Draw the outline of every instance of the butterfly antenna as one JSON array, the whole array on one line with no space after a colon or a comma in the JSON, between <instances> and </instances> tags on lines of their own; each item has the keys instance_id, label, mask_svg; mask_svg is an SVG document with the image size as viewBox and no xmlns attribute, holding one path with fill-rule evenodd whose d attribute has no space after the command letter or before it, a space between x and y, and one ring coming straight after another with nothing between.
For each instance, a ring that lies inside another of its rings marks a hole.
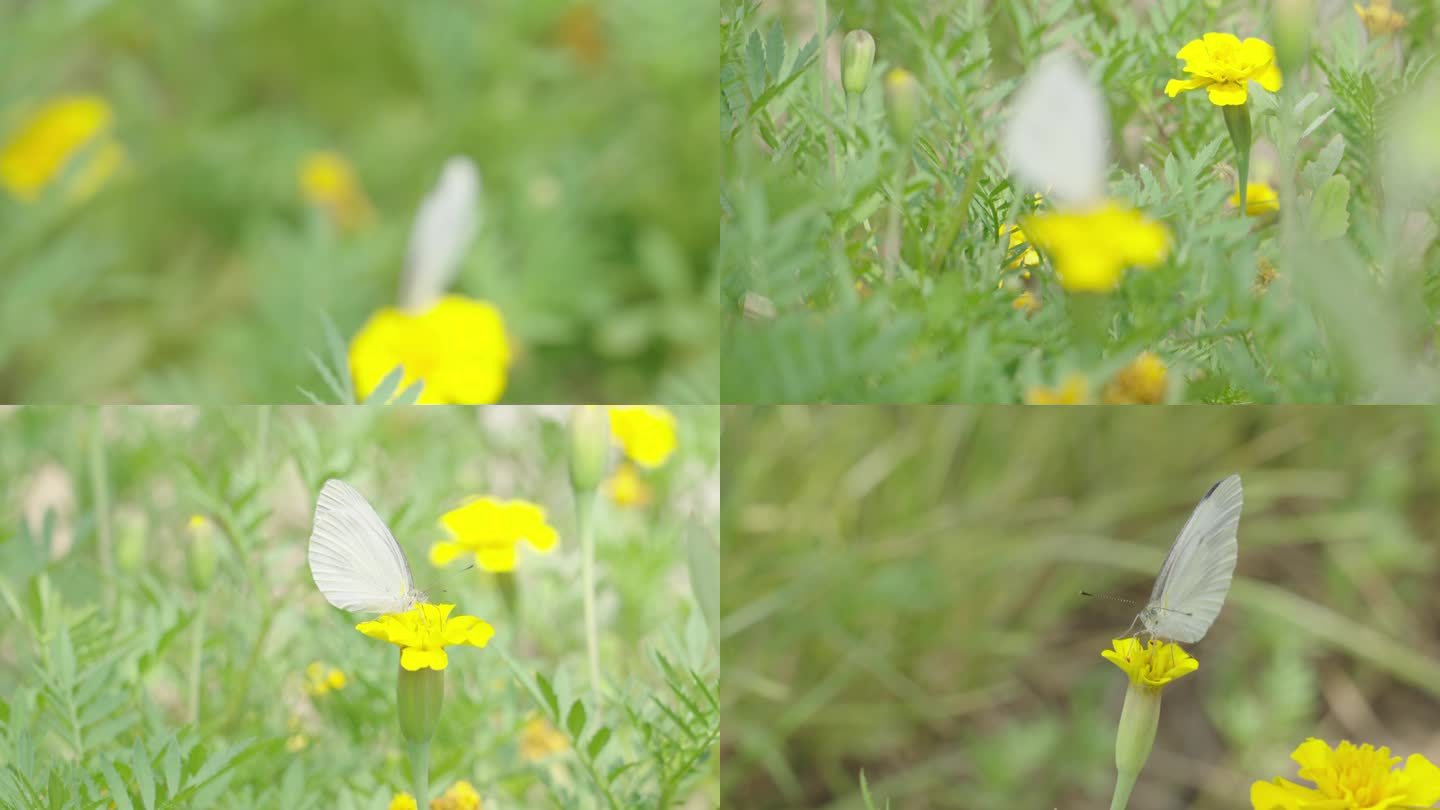
<instances>
[{"instance_id":1,"label":"butterfly antenna","mask_svg":"<svg viewBox=\"0 0 1440 810\"><path fill-rule=\"evenodd\" d=\"M1088 597L1100 598L1132 605L1137 604L1132 600L1123 598L1107 594L1098 594L1083 590L1080 590L1080 595Z\"/></svg>"}]
</instances>

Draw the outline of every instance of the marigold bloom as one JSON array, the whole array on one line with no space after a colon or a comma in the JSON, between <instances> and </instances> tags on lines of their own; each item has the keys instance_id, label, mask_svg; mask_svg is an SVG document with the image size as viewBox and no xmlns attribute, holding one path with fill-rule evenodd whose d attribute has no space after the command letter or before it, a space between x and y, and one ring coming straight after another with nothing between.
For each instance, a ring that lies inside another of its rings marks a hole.
<instances>
[{"instance_id":1,"label":"marigold bloom","mask_svg":"<svg viewBox=\"0 0 1440 810\"><path fill-rule=\"evenodd\" d=\"M1167 367L1156 354L1146 351L1137 356L1131 363L1117 372L1105 389L1104 399L1107 404L1161 404L1165 399L1167 376Z\"/></svg>"},{"instance_id":2,"label":"marigold bloom","mask_svg":"<svg viewBox=\"0 0 1440 810\"><path fill-rule=\"evenodd\" d=\"M449 294L419 314L386 307L375 313L350 342L349 361L358 396L363 400L398 366L405 371L399 390L404 390L417 382L424 382L418 402L422 404L484 404L498 402L504 391L511 354L501 312L489 302Z\"/></svg>"},{"instance_id":3,"label":"marigold bloom","mask_svg":"<svg viewBox=\"0 0 1440 810\"><path fill-rule=\"evenodd\" d=\"M401 792L394 797L388 806L388 810L418 810L417 800L410 794L405 792Z\"/></svg>"},{"instance_id":4,"label":"marigold bloom","mask_svg":"<svg viewBox=\"0 0 1440 810\"><path fill-rule=\"evenodd\" d=\"M1405 25L1407 21L1404 15L1392 9L1389 0L1374 0L1367 6L1363 7L1357 3L1352 6L1361 19L1370 35L1377 37L1396 32Z\"/></svg>"},{"instance_id":5,"label":"marigold bloom","mask_svg":"<svg viewBox=\"0 0 1440 810\"><path fill-rule=\"evenodd\" d=\"M1078 405L1087 404L1089 399L1089 382L1083 375L1071 374L1057 387L1035 386L1026 391L1025 404L1036 405Z\"/></svg>"},{"instance_id":6,"label":"marigold bloom","mask_svg":"<svg viewBox=\"0 0 1440 810\"><path fill-rule=\"evenodd\" d=\"M1047 252L1053 261L1058 279L1067 290L1078 292L1108 292L1118 286L1124 269L1131 266L1147 268L1157 265L1169 254L1170 234L1165 225L1149 219L1136 210L1113 201L1107 201L1089 210L1045 212L1022 218L1021 225L1031 242Z\"/></svg>"},{"instance_id":7,"label":"marigold bloom","mask_svg":"<svg viewBox=\"0 0 1440 810\"><path fill-rule=\"evenodd\" d=\"M318 697L344 688L347 683L347 679L343 672L333 667L327 669L322 663L317 661L310 664L306 670L306 690L308 694Z\"/></svg>"},{"instance_id":8,"label":"marigold bloom","mask_svg":"<svg viewBox=\"0 0 1440 810\"><path fill-rule=\"evenodd\" d=\"M431 800L430 805L431 810L479 810L482 806L481 798L471 783L463 779L453 784L441 797Z\"/></svg>"},{"instance_id":9,"label":"marigold bloom","mask_svg":"<svg viewBox=\"0 0 1440 810\"><path fill-rule=\"evenodd\" d=\"M448 666L448 656L444 648L463 644L484 648L494 633L494 627L477 617L463 615L450 617L455 605L422 603L401 614L385 614L374 620L360 623L355 628L367 636L402 647L401 665L404 670L414 671L424 668L442 671Z\"/></svg>"},{"instance_id":10,"label":"marigold bloom","mask_svg":"<svg viewBox=\"0 0 1440 810\"><path fill-rule=\"evenodd\" d=\"M1040 264L1040 256L1033 246L1029 244L1024 231L1020 226L1012 224L1003 224L999 227L998 235L1002 236L1009 235L1009 242L1007 255L1014 254L1017 249L1024 244L1025 248L1006 265L1007 269L1017 269L1023 267L1033 267Z\"/></svg>"},{"instance_id":11,"label":"marigold bloom","mask_svg":"<svg viewBox=\"0 0 1440 810\"><path fill-rule=\"evenodd\" d=\"M522 758L531 762L538 762L552 755L569 751L569 741L566 735L557 730L544 718L538 715L532 715L527 720L521 731L520 752Z\"/></svg>"},{"instance_id":12,"label":"marigold bloom","mask_svg":"<svg viewBox=\"0 0 1440 810\"><path fill-rule=\"evenodd\" d=\"M321 151L308 154L302 162L299 171L299 182L302 194L308 202L324 210L341 229L354 230L368 223L373 218L373 209L358 180L351 164L341 154L330 151Z\"/></svg>"},{"instance_id":13,"label":"marigold bloom","mask_svg":"<svg viewBox=\"0 0 1440 810\"><path fill-rule=\"evenodd\" d=\"M1265 213L1279 210L1279 200L1275 189L1266 183L1258 182L1248 182L1247 187L1246 214L1250 216L1255 216ZM1238 189L1229 197L1229 204L1233 207L1239 207L1239 193Z\"/></svg>"},{"instance_id":14,"label":"marigold bloom","mask_svg":"<svg viewBox=\"0 0 1440 810\"><path fill-rule=\"evenodd\" d=\"M539 505L519 499L504 501L489 497L478 497L443 515L440 523L455 539L434 543L430 550L430 561L437 566L443 566L466 553L474 553L477 565L489 572L506 572L515 570L518 560L518 544L523 541L540 553L549 553L555 546L559 537L556 530L548 524L544 509Z\"/></svg>"},{"instance_id":15,"label":"marigold bloom","mask_svg":"<svg viewBox=\"0 0 1440 810\"><path fill-rule=\"evenodd\" d=\"M613 502L622 507L629 508L638 508L649 504L652 496L651 488L639 474L634 465L624 461L617 466L615 473L605 482L605 490Z\"/></svg>"},{"instance_id":16,"label":"marigold bloom","mask_svg":"<svg viewBox=\"0 0 1440 810\"><path fill-rule=\"evenodd\" d=\"M638 406L617 406L610 408L609 413L612 434L626 455L642 467L652 468L661 467L677 447L676 422L674 415L664 408L657 406L642 405Z\"/></svg>"},{"instance_id":17,"label":"marigold bloom","mask_svg":"<svg viewBox=\"0 0 1440 810\"><path fill-rule=\"evenodd\" d=\"M1027 290L1023 292L1013 300L1011 305L1013 309L1025 312L1027 315L1032 314L1041 308L1040 300L1031 292Z\"/></svg>"},{"instance_id":18,"label":"marigold bloom","mask_svg":"<svg viewBox=\"0 0 1440 810\"><path fill-rule=\"evenodd\" d=\"M75 178L74 193L81 197L93 192L116 170L123 159L123 150L107 136L114 116L110 104L100 97L85 95L58 98L43 106L27 119L0 149L0 183L15 197L24 202L33 202L86 148L93 147L93 153Z\"/></svg>"},{"instance_id":19,"label":"marigold bloom","mask_svg":"<svg viewBox=\"0 0 1440 810\"><path fill-rule=\"evenodd\" d=\"M1255 81L1271 92L1278 91L1283 81L1276 62L1274 49L1269 43L1254 37L1242 41L1229 33L1207 33L1201 38L1188 43L1175 55L1186 63L1183 69L1191 78L1181 80L1173 79L1167 82L1164 93L1173 98L1180 92L1202 88L1206 89L1211 102L1218 106L1244 105L1248 97L1248 81Z\"/></svg>"},{"instance_id":20,"label":"marigold bloom","mask_svg":"<svg viewBox=\"0 0 1440 810\"><path fill-rule=\"evenodd\" d=\"M1152 640L1144 646L1134 637L1112 640L1112 650L1102 651L1101 655L1126 673L1132 684L1153 690L1157 690L1198 669L1199 663L1176 643Z\"/></svg>"},{"instance_id":21,"label":"marigold bloom","mask_svg":"<svg viewBox=\"0 0 1440 810\"><path fill-rule=\"evenodd\" d=\"M1269 782L1259 781L1252 785L1251 800L1255 810L1340 810L1344 808L1371 810L1404 807L1429 807L1440 800L1440 769L1418 753L1407 758L1403 769L1394 769L1400 758L1391 756L1388 747L1375 748L1368 743L1358 747L1344 740L1334 750L1323 740L1309 738L1294 750L1292 757L1299 765L1299 778L1315 783L1314 788L1302 786L1281 778Z\"/></svg>"}]
</instances>

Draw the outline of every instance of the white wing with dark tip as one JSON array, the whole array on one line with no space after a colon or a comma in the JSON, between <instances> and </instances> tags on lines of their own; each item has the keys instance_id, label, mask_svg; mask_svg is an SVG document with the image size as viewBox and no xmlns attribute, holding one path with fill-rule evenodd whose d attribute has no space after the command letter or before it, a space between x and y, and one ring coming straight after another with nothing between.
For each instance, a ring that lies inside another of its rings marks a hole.
<instances>
[{"instance_id":1,"label":"white wing with dark tip","mask_svg":"<svg viewBox=\"0 0 1440 810\"><path fill-rule=\"evenodd\" d=\"M323 486L317 500L314 524L308 551L310 569L315 583L330 604L347 611L369 613L396 613L409 609L417 599L413 578L405 555L388 528L361 494L343 481L331 478Z\"/></svg>"},{"instance_id":2,"label":"white wing with dark tip","mask_svg":"<svg viewBox=\"0 0 1440 810\"><path fill-rule=\"evenodd\" d=\"M1238 524L1244 500L1239 475L1231 475L1213 486L1197 506L1172 546L1158 576L1145 612L1145 626L1157 638L1189 643L1200 640L1218 617L1231 584L1237 560L1238 544Z\"/></svg>"}]
</instances>

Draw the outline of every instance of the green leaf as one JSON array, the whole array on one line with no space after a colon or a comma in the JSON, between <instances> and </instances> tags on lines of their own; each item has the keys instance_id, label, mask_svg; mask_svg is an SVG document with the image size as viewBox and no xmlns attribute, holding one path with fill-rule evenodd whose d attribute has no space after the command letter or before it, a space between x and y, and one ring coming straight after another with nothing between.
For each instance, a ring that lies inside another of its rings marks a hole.
<instances>
[{"instance_id":1,"label":"green leaf","mask_svg":"<svg viewBox=\"0 0 1440 810\"><path fill-rule=\"evenodd\" d=\"M1348 228L1349 181L1343 176L1335 175L1324 182L1316 193L1310 209L1310 224L1311 234L1314 239L1321 240L1339 237L1345 233Z\"/></svg>"},{"instance_id":2,"label":"green leaf","mask_svg":"<svg viewBox=\"0 0 1440 810\"><path fill-rule=\"evenodd\" d=\"M1309 190L1313 191L1319 188L1330 176L1334 175L1340 164L1345 150L1345 140L1343 135L1337 133L1317 155L1315 159L1309 162L1302 172L1302 178Z\"/></svg>"},{"instance_id":3,"label":"green leaf","mask_svg":"<svg viewBox=\"0 0 1440 810\"><path fill-rule=\"evenodd\" d=\"M688 541L688 564L692 590L711 633L712 639L718 648L720 641L720 555L718 545L698 530L690 530Z\"/></svg>"},{"instance_id":4,"label":"green leaf","mask_svg":"<svg viewBox=\"0 0 1440 810\"><path fill-rule=\"evenodd\" d=\"M550 711L551 718L558 722L560 716L558 699L554 689L549 680L543 675L537 672L535 676L536 683Z\"/></svg>"},{"instance_id":5,"label":"green leaf","mask_svg":"<svg viewBox=\"0 0 1440 810\"><path fill-rule=\"evenodd\" d=\"M587 753L590 759L595 760L603 750L610 739L611 735L611 731L609 727L601 727L592 737L587 747Z\"/></svg>"},{"instance_id":6,"label":"green leaf","mask_svg":"<svg viewBox=\"0 0 1440 810\"><path fill-rule=\"evenodd\" d=\"M572 705L566 719L566 726L573 738L578 742L583 732L586 721L586 713L583 704L580 700L576 700Z\"/></svg>"}]
</instances>

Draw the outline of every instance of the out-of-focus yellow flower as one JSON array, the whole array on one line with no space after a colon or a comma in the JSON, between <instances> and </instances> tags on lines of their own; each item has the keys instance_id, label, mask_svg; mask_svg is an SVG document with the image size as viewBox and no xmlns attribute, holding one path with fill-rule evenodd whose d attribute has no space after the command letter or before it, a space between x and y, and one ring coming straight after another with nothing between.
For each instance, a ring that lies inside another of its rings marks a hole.
<instances>
[{"instance_id":1,"label":"out-of-focus yellow flower","mask_svg":"<svg viewBox=\"0 0 1440 810\"><path fill-rule=\"evenodd\" d=\"M82 198L95 192L123 163L124 151L109 135L113 114L108 102L98 96L83 95L61 97L47 103L26 119L12 136L0 148L0 183L16 198L24 202L32 202L69 167L75 158L88 149L90 154L84 164L76 167L71 193Z\"/></svg>"},{"instance_id":2,"label":"out-of-focus yellow flower","mask_svg":"<svg viewBox=\"0 0 1440 810\"><path fill-rule=\"evenodd\" d=\"M1165 399L1167 376L1167 367L1156 354L1146 351L1137 356L1135 360L1115 374L1105 389L1104 401L1109 404L1161 404Z\"/></svg>"},{"instance_id":3,"label":"out-of-focus yellow flower","mask_svg":"<svg viewBox=\"0 0 1440 810\"><path fill-rule=\"evenodd\" d=\"M455 605L422 603L401 614L385 614L374 620L360 623L356 629L368 636L402 647L401 667L413 671L425 668L442 671L449 665L445 646L468 645L483 648L494 634L494 627L477 617L463 615L450 617Z\"/></svg>"},{"instance_id":4,"label":"out-of-focus yellow flower","mask_svg":"<svg viewBox=\"0 0 1440 810\"><path fill-rule=\"evenodd\" d=\"M1034 267L1040 264L1040 256L1033 246L1029 245L1024 231L1020 226L1012 224L1003 224L999 227L998 236L1009 235L1009 240L1007 256L1013 253L1024 244L1025 249L1018 254L1006 265L1007 269L1018 269L1022 267Z\"/></svg>"},{"instance_id":5,"label":"out-of-focus yellow flower","mask_svg":"<svg viewBox=\"0 0 1440 810\"><path fill-rule=\"evenodd\" d=\"M521 731L520 744L520 752L523 759L532 762L538 762L552 755L566 752L570 747L568 738L540 715L532 715L527 720Z\"/></svg>"},{"instance_id":6,"label":"out-of-focus yellow flower","mask_svg":"<svg viewBox=\"0 0 1440 810\"><path fill-rule=\"evenodd\" d=\"M1261 256L1257 262L1257 273L1254 287L1257 294L1264 294L1279 275L1277 269L1271 261Z\"/></svg>"},{"instance_id":7,"label":"out-of-focus yellow flower","mask_svg":"<svg viewBox=\"0 0 1440 810\"><path fill-rule=\"evenodd\" d=\"M1278 196L1274 188L1264 182L1251 182L1247 183L1246 215L1253 216L1279 210L1279 203ZM1236 192L1231 195L1229 201L1230 206L1239 207L1239 194L1238 186Z\"/></svg>"},{"instance_id":8,"label":"out-of-focus yellow flower","mask_svg":"<svg viewBox=\"0 0 1440 810\"><path fill-rule=\"evenodd\" d=\"M1257 781L1252 785L1251 798L1254 810L1384 810L1388 808L1413 808L1430 807L1440 800L1440 769L1420 754L1411 755L1400 770L1393 769L1401 758L1391 756L1388 747L1375 748L1369 744L1358 746L1343 740L1335 750L1322 740L1309 738L1293 751L1292 757L1299 765L1299 778L1315 783L1315 788L1302 786L1279 777L1271 782Z\"/></svg>"},{"instance_id":9,"label":"out-of-focus yellow flower","mask_svg":"<svg viewBox=\"0 0 1440 810\"><path fill-rule=\"evenodd\" d=\"M1354 9L1361 19L1370 35L1376 37L1396 32L1405 25L1407 21L1404 15L1394 10L1391 6L1390 0L1373 0L1368 6L1353 5Z\"/></svg>"},{"instance_id":10,"label":"out-of-focus yellow flower","mask_svg":"<svg viewBox=\"0 0 1440 810\"><path fill-rule=\"evenodd\" d=\"M424 384L418 402L422 404L486 404L498 401L504 392L511 355L501 312L489 302L449 294L420 314L387 307L375 313L350 342L349 361L358 397L365 400L395 368L402 367L405 373L397 393L422 380Z\"/></svg>"},{"instance_id":11,"label":"out-of-focus yellow flower","mask_svg":"<svg viewBox=\"0 0 1440 810\"><path fill-rule=\"evenodd\" d=\"M1027 391L1025 397L1026 404L1035 405L1083 405L1089 402L1089 382L1083 375L1071 374L1057 387L1035 386Z\"/></svg>"},{"instance_id":12,"label":"out-of-focus yellow flower","mask_svg":"<svg viewBox=\"0 0 1440 810\"><path fill-rule=\"evenodd\" d=\"M410 793L402 792L394 796L388 807L388 810L418 810L417 800Z\"/></svg>"},{"instance_id":13,"label":"out-of-focus yellow flower","mask_svg":"<svg viewBox=\"0 0 1440 810\"><path fill-rule=\"evenodd\" d=\"M1012 308L1026 313L1027 315L1032 314L1041 308L1041 303L1038 297L1028 290L1023 292L1012 301Z\"/></svg>"},{"instance_id":14,"label":"out-of-focus yellow flower","mask_svg":"<svg viewBox=\"0 0 1440 810\"><path fill-rule=\"evenodd\" d=\"M433 544L429 554L432 565L444 566L466 553L474 553L477 566L489 572L506 572L515 570L518 560L518 544L523 541L540 553L549 553L555 546L559 537L556 530L548 524L544 507L519 499L504 501L489 497L477 497L443 515L440 522L454 539Z\"/></svg>"},{"instance_id":15,"label":"out-of-focus yellow flower","mask_svg":"<svg viewBox=\"0 0 1440 810\"><path fill-rule=\"evenodd\" d=\"M1188 43L1175 55L1186 63L1183 69L1192 78L1168 81L1164 91L1171 98L1184 91L1206 88L1211 103L1220 106L1244 105L1248 97L1248 81L1255 81L1271 92L1278 91L1282 83L1281 73L1275 62L1275 50L1269 43L1254 37L1241 41L1235 35L1226 33L1207 33L1201 38Z\"/></svg>"},{"instance_id":16,"label":"out-of-focus yellow flower","mask_svg":"<svg viewBox=\"0 0 1440 810\"><path fill-rule=\"evenodd\" d=\"M323 210L343 230L355 230L369 223L374 217L373 208L361 185L351 164L339 153L331 151L318 151L306 156L299 167L299 183L302 194L309 203Z\"/></svg>"},{"instance_id":17,"label":"out-of-focus yellow flower","mask_svg":"<svg viewBox=\"0 0 1440 810\"><path fill-rule=\"evenodd\" d=\"M291 753L296 753L304 749L309 744L309 739L304 733L297 733L287 737L285 746L287 751Z\"/></svg>"},{"instance_id":18,"label":"out-of-focus yellow flower","mask_svg":"<svg viewBox=\"0 0 1440 810\"><path fill-rule=\"evenodd\" d=\"M1159 264L1170 252L1170 234L1165 226L1146 217L1137 210L1113 201L1107 201L1089 210L1045 212L1022 218L1021 224L1032 243L1047 252L1053 261L1058 279L1067 290L1078 292L1108 292L1117 287L1125 267L1149 268Z\"/></svg>"},{"instance_id":19,"label":"out-of-focus yellow flower","mask_svg":"<svg viewBox=\"0 0 1440 810\"><path fill-rule=\"evenodd\" d=\"M333 667L328 668L320 662L316 661L311 663L306 670L306 690L308 694L318 697L323 696L332 691L337 691L343 689L347 683L347 679L343 672Z\"/></svg>"},{"instance_id":20,"label":"out-of-focus yellow flower","mask_svg":"<svg viewBox=\"0 0 1440 810\"><path fill-rule=\"evenodd\" d=\"M677 447L677 424L674 415L663 407L647 405L634 406L614 406L609 409L611 432L627 457L643 467L654 468L662 466Z\"/></svg>"},{"instance_id":21,"label":"out-of-focus yellow flower","mask_svg":"<svg viewBox=\"0 0 1440 810\"><path fill-rule=\"evenodd\" d=\"M1112 640L1112 650L1102 651L1101 655L1126 673L1132 684L1151 690L1158 690L1178 679L1198 669L1199 662L1177 644L1153 640L1143 646L1135 637Z\"/></svg>"},{"instance_id":22,"label":"out-of-focus yellow flower","mask_svg":"<svg viewBox=\"0 0 1440 810\"><path fill-rule=\"evenodd\" d=\"M479 810L482 806L481 797L470 782L462 780L456 782L441 796L430 801L430 810Z\"/></svg>"},{"instance_id":23,"label":"out-of-focus yellow flower","mask_svg":"<svg viewBox=\"0 0 1440 810\"><path fill-rule=\"evenodd\" d=\"M624 508L638 508L650 504L653 491L640 475L633 464L622 462L611 477L605 483L605 489L612 501Z\"/></svg>"}]
</instances>

